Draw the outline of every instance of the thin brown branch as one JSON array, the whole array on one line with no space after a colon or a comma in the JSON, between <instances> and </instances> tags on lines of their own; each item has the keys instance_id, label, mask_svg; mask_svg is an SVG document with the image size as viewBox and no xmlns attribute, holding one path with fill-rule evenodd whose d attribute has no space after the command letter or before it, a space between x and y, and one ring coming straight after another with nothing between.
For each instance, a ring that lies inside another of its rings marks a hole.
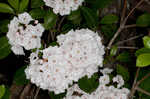
<instances>
[{"instance_id":1,"label":"thin brown branch","mask_svg":"<svg viewBox=\"0 0 150 99\"><path fill-rule=\"evenodd\" d=\"M138 25L134 24L130 24L132 25L125 25L124 27L125 29L130 28L136 27Z\"/></svg>"},{"instance_id":2,"label":"thin brown branch","mask_svg":"<svg viewBox=\"0 0 150 99\"><path fill-rule=\"evenodd\" d=\"M138 87L136 87L136 90L140 92L145 94L146 95L150 96L150 92L145 91L145 90Z\"/></svg>"},{"instance_id":3,"label":"thin brown branch","mask_svg":"<svg viewBox=\"0 0 150 99\"><path fill-rule=\"evenodd\" d=\"M136 72L135 78L133 83L130 95L130 99L133 99L134 94L136 91L135 86L136 88L137 79L139 74L140 68L138 68Z\"/></svg>"},{"instance_id":4,"label":"thin brown branch","mask_svg":"<svg viewBox=\"0 0 150 99\"><path fill-rule=\"evenodd\" d=\"M38 94L39 94L40 89L39 86L36 90L36 92L34 98L35 99L37 99Z\"/></svg>"},{"instance_id":5,"label":"thin brown branch","mask_svg":"<svg viewBox=\"0 0 150 99\"><path fill-rule=\"evenodd\" d=\"M143 34L136 36L129 38L129 39L117 42L115 45L117 45L130 41L138 38L143 36Z\"/></svg>"},{"instance_id":6,"label":"thin brown branch","mask_svg":"<svg viewBox=\"0 0 150 99\"><path fill-rule=\"evenodd\" d=\"M120 46L117 48L122 49L140 49L136 47L125 46Z\"/></svg>"},{"instance_id":7,"label":"thin brown branch","mask_svg":"<svg viewBox=\"0 0 150 99\"><path fill-rule=\"evenodd\" d=\"M119 28L112 39L110 41L107 47L109 49L110 49L113 43L120 33L124 28L127 21L129 17L134 11L137 7L141 5L144 0L142 0L138 3L137 4L133 9L132 9L124 20L125 21L120 22L120 27Z\"/></svg>"},{"instance_id":8,"label":"thin brown branch","mask_svg":"<svg viewBox=\"0 0 150 99\"><path fill-rule=\"evenodd\" d=\"M65 17L65 16L61 18L63 19L61 19L59 24L58 25L57 31L60 32L61 28L61 26L65 18Z\"/></svg>"},{"instance_id":9,"label":"thin brown branch","mask_svg":"<svg viewBox=\"0 0 150 99\"><path fill-rule=\"evenodd\" d=\"M122 23L125 17L127 5L127 0L124 0L124 5L121 17L121 23Z\"/></svg>"},{"instance_id":10,"label":"thin brown branch","mask_svg":"<svg viewBox=\"0 0 150 99\"><path fill-rule=\"evenodd\" d=\"M142 79L137 82L137 86L142 82L149 77L150 77L150 73L148 74L142 78Z\"/></svg>"},{"instance_id":11,"label":"thin brown branch","mask_svg":"<svg viewBox=\"0 0 150 99\"><path fill-rule=\"evenodd\" d=\"M142 1L139 1L135 7L131 10L127 16L124 21L125 21L125 24L131 14L135 11L135 9L139 7L145 0L140 0Z\"/></svg>"}]
</instances>

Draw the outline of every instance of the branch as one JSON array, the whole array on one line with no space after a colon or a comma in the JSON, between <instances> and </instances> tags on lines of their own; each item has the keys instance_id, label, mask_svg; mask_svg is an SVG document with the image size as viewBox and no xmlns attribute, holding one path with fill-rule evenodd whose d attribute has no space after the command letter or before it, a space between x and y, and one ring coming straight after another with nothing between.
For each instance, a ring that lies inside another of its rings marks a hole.
<instances>
[{"instance_id":1,"label":"branch","mask_svg":"<svg viewBox=\"0 0 150 99\"><path fill-rule=\"evenodd\" d=\"M140 92L145 94L146 95L150 96L150 93L138 87L136 87L136 90Z\"/></svg>"},{"instance_id":2,"label":"branch","mask_svg":"<svg viewBox=\"0 0 150 99\"><path fill-rule=\"evenodd\" d=\"M134 94L136 91L135 86L136 88L137 83L136 85L137 82L137 79L139 74L140 68L138 68L136 72L136 74L132 87L131 92L129 98L132 99L133 99Z\"/></svg>"},{"instance_id":3,"label":"branch","mask_svg":"<svg viewBox=\"0 0 150 99\"><path fill-rule=\"evenodd\" d=\"M120 27L119 28L112 39L110 41L107 47L109 49L110 49L113 43L120 33L124 28L127 21L129 17L134 11L139 5L140 7L140 4L145 0L142 0L132 9L124 20L125 21L120 22ZM125 5L125 4L124 3L124 5ZM124 6L124 8L125 8L125 7ZM122 17L123 17L123 16L122 15ZM122 18L121 17L121 19L122 19Z\"/></svg>"},{"instance_id":4,"label":"branch","mask_svg":"<svg viewBox=\"0 0 150 99\"><path fill-rule=\"evenodd\" d=\"M120 46L117 48L122 49L140 49L136 47L125 46Z\"/></svg>"},{"instance_id":5,"label":"branch","mask_svg":"<svg viewBox=\"0 0 150 99\"><path fill-rule=\"evenodd\" d=\"M143 34L136 36L130 38L126 40L120 41L114 45L117 45L130 41L138 38L143 36Z\"/></svg>"}]
</instances>

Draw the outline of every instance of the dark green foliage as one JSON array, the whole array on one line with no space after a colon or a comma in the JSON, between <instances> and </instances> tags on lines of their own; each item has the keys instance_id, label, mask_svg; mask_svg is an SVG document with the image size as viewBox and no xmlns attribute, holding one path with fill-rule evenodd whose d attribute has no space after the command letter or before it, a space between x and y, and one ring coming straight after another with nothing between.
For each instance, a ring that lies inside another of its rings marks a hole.
<instances>
[{"instance_id":1,"label":"dark green foliage","mask_svg":"<svg viewBox=\"0 0 150 99\"><path fill-rule=\"evenodd\" d=\"M23 85L29 83L29 82L26 78L24 70L25 70L26 66L24 66L22 67L16 71L15 75L14 76L14 81L16 85Z\"/></svg>"},{"instance_id":2,"label":"dark green foliage","mask_svg":"<svg viewBox=\"0 0 150 99\"><path fill-rule=\"evenodd\" d=\"M86 76L80 79L79 78L78 84L80 88L81 89L86 92L89 93L91 93L96 90L99 85L98 76L99 75L95 74L90 78L89 78Z\"/></svg>"},{"instance_id":3,"label":"dark green foliage","mask_svg":"<svg viewBox=\"0 0 150 99\"><path fill-rule=\"evenodd\" d=\"M6 57L11 53L10 46L6 37L1 37L0 40L0 46L1 44L0 49L0 59L4 59Z\"/></svg>"}]
</instances>

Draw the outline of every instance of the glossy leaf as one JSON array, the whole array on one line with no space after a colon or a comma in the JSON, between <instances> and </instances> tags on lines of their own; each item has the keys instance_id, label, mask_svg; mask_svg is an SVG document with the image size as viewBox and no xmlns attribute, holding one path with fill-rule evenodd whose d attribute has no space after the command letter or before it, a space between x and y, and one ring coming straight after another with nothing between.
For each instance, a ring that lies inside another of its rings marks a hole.
<instances>
[{"instance_id":1,"label":"glossy leaf","mask_svg":"<svg viewBox=\"0 0 150 99\"><path fill-rule=\"evenodd\" d=\"M43 0L31 0L31 8L37 8L43 6L45 3L44 4Z\"/></svg>"},{"instance_id":2,"label":"glossy leaf","mask_svg":"<svg viewBox=\"0 0 150 99\"><path fill-rule=\"evenodd\" d=\"M29 82L26 78L26 76L24 71L26 67L27 66L24 66L22 67L16 71L15 75L14 76L14 81L16 85L23 85L28 83Z\"/></svg>"},{"instance_id":3,"label":"glossy leaf","mask_svg":"<svg viewBox=\"0 0 150 99\"><path fill-rule=\"evenodd\" d=\"M28 6L29 2L29 0L21 0L20 3L19 7L19 11L20 13L26 10Z\"/></svg>"},{"instance_id":4,"label":"glossy leaf","mask_svg":"<svg viewBox=\"0 0 150 99\"><path fill-rule=\"evenodd\" d=\"M55 25L57 21L57 15L52 12L53 11L48 11L45 16L44 19L44 25L45 29L49 30L50 29L55 26Z\"/></svg>"},{"instance_id":5,"label":"glossy leaf","mask_svg":"<svg viewBox=\"0 0 150 99\"><path fill-rule=\"evenodd\" d=\"M86 7L81 7L82 14L88 26L88 27L92 28L96 26L98 23L98 18L96 14L97 13L93 13L95 12L91 9Z\"/></svg>"},{"instance_id":6,"label":"glossy leaf","mask_svg":"<svg viewBox=\"0 0 150 99\"><path fill-rule=\"evenodd\" d=\"M3 3L0 3L0 12L3 13L9 13L14 14L14 10L7 4Z\"/></svg>"},{"instance_id":7,"label":"glossy leaf","mask_svg":"<svg viewBox=\"0 0 150 99\"><path fill-rule=\"evenodd\" d=\"M129 73L127 69L123 66L118 64L116 70L117 74L121 75L123 77L124 81L128 81L130 76L129 77Z\"/></svg>"},{"instance_id":8,"label":"glossy leaf","mask_svg":"<svg viewBox=\"0 0 150 99\"><path fill-rule=\"evenodd\" d=\"M84 92L90 93L96 90L99 85L99 84L98 80L97 82L98 76L99 75L95 74L90 78L89 78L86 76L80 79L79 78L78 84L81 90L86 91Z\"/></svg>"},{"instance_id":9,"label":"glossy leaf","mask_svg":"<svg viewBox=\"0 0 150 99\"><path fill-rule=\"evenodd\" d=\"M150 85L149 81L150 83L150 77L147 78L140 83L139 88L141 88L146 91L149 92L150 92L150 88L149 83ZM149 73L150 69L149 68L143 69L145 68L141 69L139 73L138 80L140 80L145 76L150 73L150 71ZM140 97L142 98L140 99L150 99L150 96L145 95L144 93L138 92Z\"/></svg>"},{"instance_id":10,"label":"glossy leaf","mask_svg":"<svg viewBox=\"0 0 150 99\"><path fill-rule=\"evenodd\" d=\"M117 25L114 25L111 24L107 25L102 25L101 28L102 34L103 32L105 36L109 39L111 39L116 31L117 29Z\"/></svg>"},{"instance_id":11,"label":"glossy leaf","mask_svg":"<svg viewBox=\"0 0 150 99\"><path fill-rule=\"evenodd\" d=\"M19 0L8 0L8 3L16 10L20 9L19 8Z\"/></svg>"},{"instance_id":12,"label":"glossy leaf","mask_svg":"<svg viewBox=\"0 0 150 99\"><path fill-rule=\"evenodd\" d=\"M9 88L6 87L5 89L5 93L2 98L3 99L10 99L10 92Z\"/></svg>"},{"instance_id":13,"label":"glossy leaf","mask_svg":"<svg viewBox=\"0 0 150 99\"><path fill-rule=\"evenodd\" d=\"M4 96L5 92L5 86L4 85L0 85L0 99Z\"/></svg>"},{"instance_id":14,"label":"glossy leaf","mask_svg":"<svg viewBox=\"0 0 150 99\"><path fill-rule=\"evenodd\" d=\"M11 53L10 46L6 37L1 37L0 40L0 46L1 44L0 49L0 59L2 59L6 57Z\"/></svg>"},{"instance_id":15,"label":"glossy leaf","mask_svg":"<svg viewBox=\"0 0 150 99\"><path fill-rule=\"evenodd\" d=\"M4 19L6 20L1 20L0 23L0 32L4 33L8 32L8 25L10 21L11 20Z\"/></svg>"},{"instance_id":16,"label":"glossy leaf","mask_svg":"<svg viewBox=\"0 0 150 99\"><path fill-rule=\"evenodd\" d=\"M146 48L150 48L150 37L148 36L144 36L143 39L143 43Z\"/></svg>"},{"instance_id":17,"label":"glossy leaf","mask_svg":"<svg viewBox=\"0 0 150 99\"><path fill-rule=\"evenodd\" d=\"M111 14L110 15L104 16L100 22L102 24L111 24L115 23L119 20L118 16Z\"/></svg>"},{"instance_id":18,"label":"glossy leaf","mask_svg":"<svg viewBox=\"0 0 150 99\"><path fill-rule=\"evenodd\" d=\"M113 46L110 51L110 56L115 56L117 54L117 50L118 50L117 46Z\"/></svg>"},{"instance_id":19,"label":"glossy leaf","mask_svg":"<svg viewBox=\"0 0 150 99\"><path fill-rule=\"evenodd\" d=\"M150 49L148 48L142 48L138 50L137 50L135 54L135 56L138 56L142 54L149 53L150 53Z\"/></svg>"},{"instance_id":20,"label":"glossy leaf","mask_svg":"<svg viewBox=\"0 0 150 99\"><path fill-rule=\"evenodd\" d=\"M150 65L150 53L144 53L146 54L142 54L137 57L136 64L137 67L144 67Z\"/></svg>"},{"instance_id":21,"label":"glossy leaf","mask_svg":"<svg viewBox=\"0 0 150 99\"><path fill-rule=\"evenodd\" d=\"M80 23L82 19L81 15L80 10L75 11L71 12L71 14L66 18L69 20L74 24L80 24Z\"/></svg>"},{"instance_id":22,"label":"glossy leaf","mask_svg":"<svg viewBox=\"0 0 150 99\"><path fill-rule=\"evenodd\" d=\"M119 54L116 59L121 62L129 62L130 60L130 56L128 52L124 52L120 54Z\"/></svg>"},{"instance_id":23,"label":"glossy leaf","mask_svg":"<svg viewBox=\"0 0 150 99\"><path fill-rule=\"evenodd\" d=\"M150 26L150 14L149 13L145 13L147 14L144 14L138 17L137 22L136 20L136 25L140 27L145 27Z\"/></svg>"},{"instance_id":24,"label":"glossy leaf","mask_svg":"<svg viewBox=\"0 0 150 99\"><path fill-rule=\"evenodd\" d=\"M36 8L38 9L34 9L29 12L29 14L33 17L31 18L37 19L44 18L45 14L46 14L45 10L44 10L40 8Z\"/></svg>"}]
</instances>

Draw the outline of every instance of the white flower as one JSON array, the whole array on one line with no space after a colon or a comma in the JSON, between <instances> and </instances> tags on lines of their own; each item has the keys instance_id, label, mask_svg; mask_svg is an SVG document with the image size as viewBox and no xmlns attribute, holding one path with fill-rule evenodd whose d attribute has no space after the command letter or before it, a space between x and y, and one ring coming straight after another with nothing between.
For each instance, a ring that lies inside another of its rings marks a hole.
<instances>
[{"instance_id":1,"label":"white flower","mask_svg":"<svg viewBox=\"0 0 150 99\"><path fill-rule=\"evenodd\" d=\"M36 22L35 26L30 24L29 25L30 21L33 21L32 17L26 12L25 13L19 14L18 17L14 17L13 20L11 20L10 24L8 26L9 30L8 31L7 36L9 40L9 42L12 46L12 50L15 54L20 55L24 55L23 47L27 50L33 49L36 48L40 48L41 46L41 38L42 34L44 31L44 29L42 25ZM19 47L17 51L16 47Z\"/></svg>"},{"instance_id":2,"label":"white flower","mask_svg":"<svg viewBox=\"0 0 150 99\"><path fill-rule=\"evenodd\" d=\"M45 3L45 5L50 7L53 8L53 12L57 14L59 13L59 14L63 16L63 15L67 15L71 13L71 11L77 10L79 6L81 6L84 1L85 0L43 0Z\"/></svg>"},{"instance_id":3,"label":"white flower","mask_svg":"<svg viewBox=\"0 0 150 99\"><path fill-rule=\"evenodd\" d=\"M103 60L104 51L104 47L101 43L101 39L98 35L98 34L88 29L80 29L82 30L78 30L74 31L72 30L67 33L68 34L58 36L57 39L60 46L51 47L51 46L41 51L43 55L42 59L38 58L36 54L32 53L30 57L30 65L26 70L26 74L28 79L31 79L31 82L37 84L35 85L40 86L40 88L47 89L50 91L54 91L56 94L64 92L73 82L77 82L78 80L86 75L90 77L96 72L98 72L98 66L102 66ZM30 44L27 43L28 47ZM35 76L33 76L37 74L39 75ZM35 70L32 68L36 68Z\"/></svg>"},{"instance_id":4,"label":"white flower","mask_svg":"<svg viewBox=\"0 0 150 99\"><path fill-rule=\"evenodd\" d=\"M99 71L104 75L107 74L109 74L114 70L109 68L105 68L102 70Z\"/></svg>"},{"instance_id":5,"label":"white flower","mask_svg":"<svg viewBox=\"0 0 150 99\"><path fill-rule=\"evenodd\" d=\"M117 83L117 88L119 88L123 86L124 85L124 81L122 76L121 75L117 75L117 76L113 78L113 82L117 82L118 84Z\"/></svg>"},{"instance_id":6,"label":"white flower","mask_svg":"<svg viewBox=\"0 0 150 99\"><path fill-rule=\"evenodd\" d=\"M11 49L16 55L25 55L25 54L22 47L18 46L12 46Z\"/></svg>"},{"instance_id":7,"label":"white flower","mask_svg":"<svg viewBox=\"0 0 150 99\"><path fill-rule=\"evenodd\" d=\"M104 75L102 76L101 76L99 80L100 84L105 84L103 85L109 84L110 80L109 75Z\"/></svg>"},{"instance_id":8,"label":"white flower","mask_svg":"<svg viewBox=\"0 0 150 99\"><path fill-rule=\"evenodd\" d=\"M31 16L26 12L23 13L18 15L19 22L23 24L29 24L30 21L33 20Z\"/></svg>"}]
</instances>

